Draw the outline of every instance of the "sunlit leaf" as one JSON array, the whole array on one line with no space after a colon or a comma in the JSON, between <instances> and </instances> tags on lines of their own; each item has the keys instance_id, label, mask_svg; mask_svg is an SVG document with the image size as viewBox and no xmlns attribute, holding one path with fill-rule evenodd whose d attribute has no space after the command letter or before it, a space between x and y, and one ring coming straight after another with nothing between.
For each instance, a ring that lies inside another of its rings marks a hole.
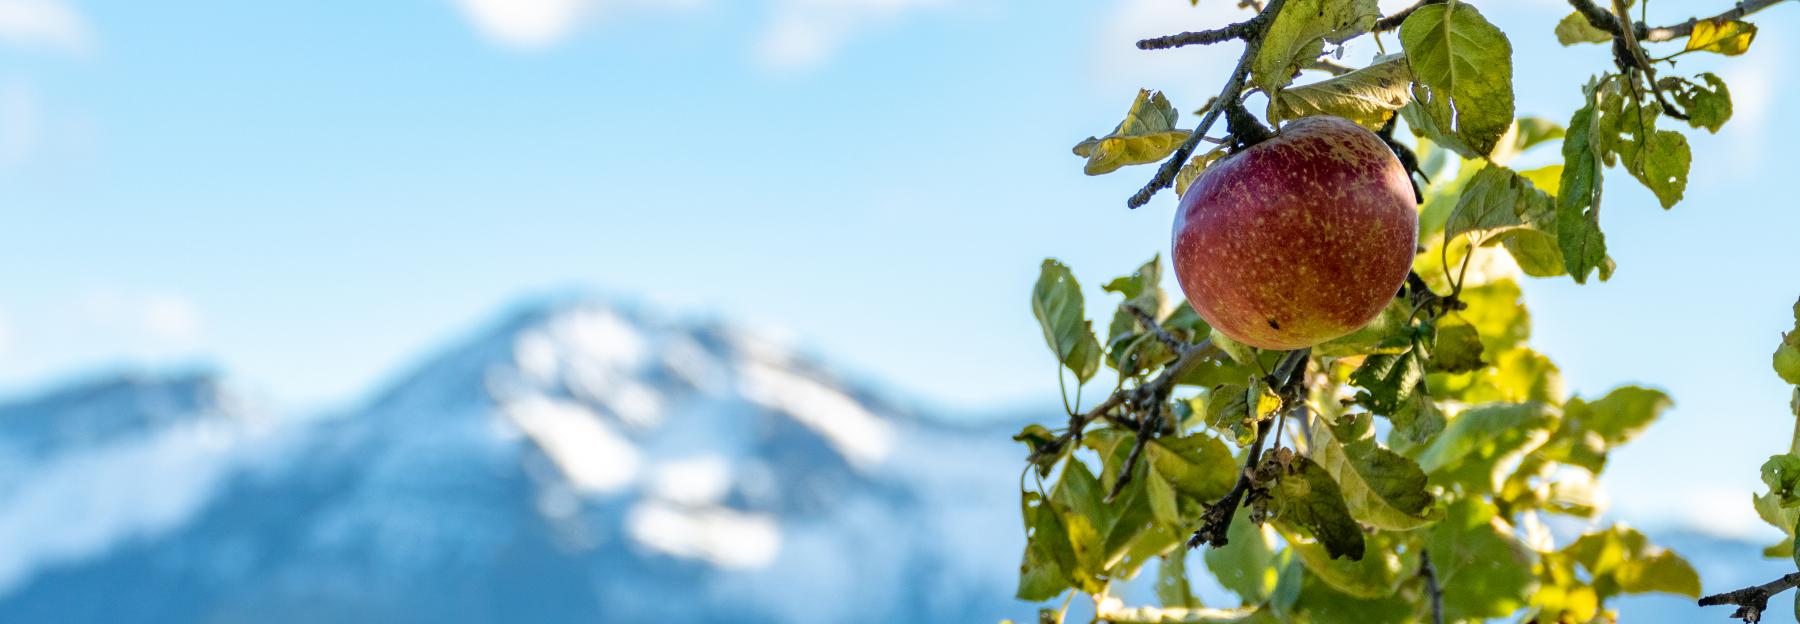
<instances>
[{"instance_id":1,"label":"sunlit leaf","mask_svg":"<svg viewBox=\"0 0 1800 624\"><path fill-rule=\"evenodd\" d=\"M1685 49L1689 51L1705 51L1730 56L1740 55L1747 51L1755 37L1757 30L1756 25L1746 22L1733 20L1703 19L1695 22Z\"/></svg>"},{"instance_id":2,"label":"sunlit leaf","mask_svg":"<svg viewBox=\"0 0 1800 624\"><path fill-rule=\"evenodd\" d=\"M1404 55L1397 54L1384 57L1361 69L1313 83L1286 88L1277 95L1271 109L1276 121L1282 121L1317 115L1332 115L1347 119L1371 129L1378 129L1392 117L1394 112L1410 101L1411 68Z\"/></svg>"},{"instance_id":3,"label":"sunlit leaf","mask_svg":"<svg viewBox=\"0 0 1800 624\"><path fill-rule=\"evenodd\" d=\"M1140 90L1125 118L1111 133L1103 137L1091 137L1081 142L1072 149L1076 155L1088 159L1083 170L1088 175L1099 175L1112 172L1124 166L1159 162L1175 150L1188 136L1189 132L1175 127L1178 114L1161 92Z\"/></svg>"},{"instance_id":4,"label":"sunlit leaf","mask_svg":"<svg viewBox=\"0 0 1800 624\"><path fill-rule=\"evenodd\" d=\"M1267 93L1276 94L1305 66L1322 55L1326 43L1341 43L1367 31L1381 15L1376 0L1290 0L1282 9L1267 30L1251 67L1251 84Z\"/></svg>"},{"instance_id":5,"label":"sunlit leaf","mask_svg":"<svg viewBox=\"0 0 1800 624\"><path fill-rule=\"evenodd\" d=\"M1441 134L1453 134L1475 155L1489 155L1513 121L1513 105L1511 45L1504 33L1490 23L1470 4L1449 3L1422 6L1413 12L1400 27L1400 36L1416 81L1413 87L1414 98Z\"/></svg>"},{"instance_id":6,"label":"sunlit leaf","mask_svg":"<svg viewBox=\"0 0 1800 624\"><path fill-rule=\"evenodd\" d=\"M1439 585L1442 589L1445 621L1502 617L1512 613L1524 605L1533 581L1531 556L1528 549L1515 538L1491 505L1482 500L1465 498L1451 505L1445 518L1434 525L1427 534L1426 546L1437 572Z\"/></svg>"},{"instance_id":7,"label":"sunlit leaf","mask_svg":"<svg viewBox=\"0 0 1800 624\"><path fill-rule=\"evenodd\" d=\"M1335 424L1319 418L1312 429L1312 458L1335 479L1345 498L1347 510L1359 521L1382 529L1404 531L1422 526L1436 517L1430 510L1435 498L1426 489L1427 475L1411 460L1376 444L1373 438L1369 415L1346 414Z\"/></svg>"},{"instance_id":8,"label":"sunlit leaf","mask_svg":"<svg viewBox=\"0 0 1800 624\"><path fill-rule=\"evenodd\" d=\"M1574 12L1562 19L1555 28L1555 34L1560 44L1567 46L1583 43L1606 43L1613 40L1613 36L1609 33L1594 26L1579 12Z\"/></svg>"}]
</instances>

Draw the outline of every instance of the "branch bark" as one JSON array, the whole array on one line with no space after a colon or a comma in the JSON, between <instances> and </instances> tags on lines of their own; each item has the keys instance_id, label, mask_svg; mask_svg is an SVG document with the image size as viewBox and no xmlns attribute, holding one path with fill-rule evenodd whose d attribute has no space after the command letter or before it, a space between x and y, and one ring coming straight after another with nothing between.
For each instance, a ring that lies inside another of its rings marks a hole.
<instances>
[{"instance_id":1,"label":"branch bark","mask_svg":"<svg viewBox=\"0 0 1800 624\"><path fill-rule=\"evenodd\" d=\"M1652 42L1663 42L1690 36L1696 23L1707 20L1727 21L1740 19L1784 0L1744 0L1732 8L1707 18L1694 17L1680 23L1659 27L1649 27L1641 23L1631 24L1637 40ZM1605 9L1597 5L1591 0L1569 0L1569 4L1586 18L1591 25L1616 36L1622 34L1621 21Z\"/></svg>"},{"instance_id":2,"label":"branch bark","mask_svg":"<svg viewBox=\"0 0 1800 624\"><path fill-rule=\"evenodd\" d=\"M1800 585L1800 572L1794 572L1768 583L1704 597L1698 600L1698 606L1735 605L1740 607L1731 615L1748 623L1759 622L1762 613L1767 607L1767 602L1770 597Z\"/></svg>"},{"instance_id":3,"label":"branch bark","mask_svg":"<svg viewBox=\"0 0 1800 624\"><path fill-rule=\"evenodd\" d=\"M1442 601L1442 594L1435 568L1430 559L1428 550L1421 549L1420 554L1421 566L1418 574L1423 578L1430 603L1432 619L1432 624L1444 624Z\"/></svg>"},{"instance_id":4,"label":"branch bark","mask_svg":"<svg viewBox=\"0 0 1800 624\"><path fill-rule=\"evenodd\" d=\"M1447 0L1421 0L1393 14L1378 20L1372 30L1376 32L1390 31L1397 28L1414 12L1421 7L1432 4L1441 4Z\"/></svg>"},{"instance_id":5,"label":"branch bark","mask_svg":"<svg viewBox=\"0 0 1800 624\"><path fill-rule=\"evenodd\" d=\"M1264 34L1285 3L1285 0L1271 0L1258 15L1244 23L1253 25L1252 29L1241 37L1246 43L1244 51L1225 86L1191 134L1159 168L1151 180L1127 201L1128 207L1134 209L1145 205L1159 191L1172 186L1176 175L1204 136L1230 103L1240 101L1250 67L1260 48Z\"/></svg>"}]
</instances>

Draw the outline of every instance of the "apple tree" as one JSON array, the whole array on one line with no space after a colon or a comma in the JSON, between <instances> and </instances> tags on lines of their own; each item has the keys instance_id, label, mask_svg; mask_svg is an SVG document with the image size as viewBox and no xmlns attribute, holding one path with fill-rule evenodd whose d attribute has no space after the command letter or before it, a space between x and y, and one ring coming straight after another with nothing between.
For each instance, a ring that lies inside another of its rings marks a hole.
<instances>
[{"instance_id":1,"label":"apple tree","mask_svg":"<svg viewBox=\"0 0 1800 624\"><path fill-rule=\"evenodd\" d=\"M1027 542L1020 567L1017 598L1042 603L1041 621L1061 622L1076 595L1092 600L1096 621L1127 623L1202 622L1611 622L1610 601L1625 594L1660 593L1700 598L1700 578L1686 561L1624 525L1553 532L1552 526L1599 527L1596 483L1611 450L1632 441L1672 404L1656 389L1622 385L1599 396L1572 396L1550 357L1534 349L1520 279L1607 280L1616 269L1598 220L1604 178L1624 173L1646 187L1664 210L1681 202L1692 160L1687 134L1718 131L1731 117L1730 89L1716 74L1679 74L1672 60L1684 54L1744 55L1758 32L1746 18L1779 0L1745 0L1715 14L1659 26L1648 24L1648 0L1570 0L1571 13L1551 28L1563 46L1610 45L1612 61L1579 86L1581 107L1542 118L1514 111L1512 44L1473 2L1425 0L1386 16L1373 0L1192 0L1238 2L1248 17L1237 23L1137 42L1141 49L1240 43L1244 52L1216 97L1200 105L1198 124L1183 129L1174 103L1158 91L1140 91L1116 129L1074 146L1090 176L1159 163L1148 184L1126 202L1135 209L1172 186L1180 204L1172 249L1178 292L1165 291L1161 255L1101 286L1118 304L1104 327L1094 327L1073 268L1045 259L1030 302L1065 385L1066 420L1029 425L1014 438L1027 448L1020 507ZM1763 517L1792 535L1800 518L1800 445L1762 469L1770 490L1754 502ZM1800 584L1799 574L1699 601L1740 606L1734 617L1756 622L1770 596ZM1384 53L1362 67L1342 66L1335 51L1358 37L1374 38ZM1157 604L1126 604L1113 590L1152 569ZM1799 324L1775 355L1779 374L1800 385ZM1234 604L1202 606L1190 582L1205 573L1235 596ZM1080 397L1104 365L1118 381L1089 406ZM1559 163L1527 169L1512 166L1530 151ZM1402 231L1401 244L1363 245ZM1768 552L1792 557L1792 538Z\"/></svg>"}]
</instances>

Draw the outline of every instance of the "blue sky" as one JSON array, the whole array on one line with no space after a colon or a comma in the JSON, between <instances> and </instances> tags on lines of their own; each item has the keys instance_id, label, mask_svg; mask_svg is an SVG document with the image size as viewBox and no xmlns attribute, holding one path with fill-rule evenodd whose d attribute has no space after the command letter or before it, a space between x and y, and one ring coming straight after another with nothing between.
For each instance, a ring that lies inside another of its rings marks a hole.
<instances>
[{"instance_id":1,"label":"blue sky","mask_svg":"<svg viewBox=\"0 0 1800 624\"><path fill-rule=\"evenodd\" d=\"M1055 377L1025 300L1040 258L1057 255L1089 286L1096 317L1107 304L1096 285L1166 248L1172 198L1129 212L1121 202L1150 172L1140 168L1088 179L1068 146L1112 127L1138 87L1161 88L1185 111L1217 89L1235 50L1136 51L1135 37L1206 27L1242 17L1227 0L1135 0L1049 4L1010 0L418 0L391 2L109 2L0 0L0 284L0 389L28 389L98 368L208 364L279 405L312 406L354 400L360 392L522 296L576 289L614 295L688 317L723 318L782 335L859 375L955 409L1054 404ZM1763 33L1745 58L1683 60L1679 73L1718 68L1737 97L1737 116L1720 135L1691 134L1697 159L1685 202L1666 214L1625 174L1610 177L1603 220L1620 271L1611 283L1577 287L1565 279L1528 282L1538 346L1560 362L1572 389L1592 397L1621 382L1652 383L1673 393L1679 407L1636 445L1616 455L1609 484L1622 511L1701 515L1721 529L1748 526L1757 465L1788 440L1787 391L1768 369L1768 356L1800 286L1800 220L1781 148L1800 128L1777 108L1795 95L1786 58L1799 49L1800 10L1780 5L1758 16ZM1520 112L1567 117L1584 79L1609 64L1604 47L1560 49L1549 32L1567 5L1551 0L1476 3L1513 36ZM1665 3L1652 4L1652 22L1688 17Z\"/></svg>"}]
</instances>

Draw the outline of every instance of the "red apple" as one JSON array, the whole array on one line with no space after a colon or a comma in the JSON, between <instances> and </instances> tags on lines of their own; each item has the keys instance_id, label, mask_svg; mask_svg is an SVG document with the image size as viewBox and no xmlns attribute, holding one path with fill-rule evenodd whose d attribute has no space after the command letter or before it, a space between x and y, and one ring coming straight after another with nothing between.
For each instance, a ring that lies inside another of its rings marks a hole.
<instances>
[{"instance_id":1,"label":"red apple","mask_svg":"<svg viewBox=\"0 0 1800 624\"><path fill-rule=\"evenodd\" d=\"M1415 251L1418 223L1414 193L1409 176L1389 147L1375 134L1347 120L1329 116L1313 116L1290 122L1274 137L1211 164L1181 198L1174 222L1173 261L1178 280L1194 309L1216 329L1234 340L1260 348L1286 350L1307 347L1351 333L1374 319L1395 296L1408 275Z\"/></svg>"}]
</instances>

